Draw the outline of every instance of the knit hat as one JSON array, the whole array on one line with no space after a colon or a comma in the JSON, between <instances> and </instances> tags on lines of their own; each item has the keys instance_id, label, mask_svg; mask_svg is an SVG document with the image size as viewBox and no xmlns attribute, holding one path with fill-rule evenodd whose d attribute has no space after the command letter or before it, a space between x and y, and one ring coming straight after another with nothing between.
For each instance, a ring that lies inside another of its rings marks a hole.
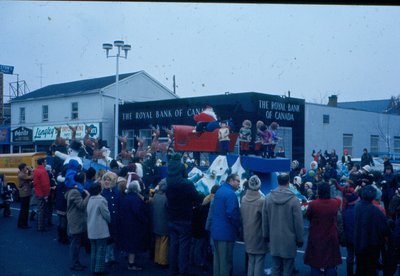
<instances>
[{"instance_id":1,"label":"knit hat","mask_svg":"<svg viewBox=\"0 0 400 276\"><path fill-rule=\"evenodd\" d=\"M372 168L368 165L366 165L361 168L369 173L371 169Z\"/></svg>"},{"instance_id":2,"label":"knit hat","mask_svg":"<svg viewBox=\"0 0 400 276\"><path fill-rule=\"evenodd\" d=\"M305 185L309 186L310 190L311 188L312 190L313 184L312 182L306 182Z\"/></svg>"},{"instance_id":3,"label":"knit hat","mask_svg":"<svg viewBox=\"0 0 400 276\"><path fill-rule=\"evenodd\" d=\"M175 154L168 163L167 174L168 174L168 178L182 177L186 177L185 176L186 169L184 165L181 161L181 155L179 154Z\"/></svg>"},{"instance_id":4,"label":"knit hat","mask_svg":"<svg viewBox=\"0 0 400 276\"><path fill-rule=\"evenodd\" d=\"M257 175L254 175L250 177L248 181L248 188L251 190L256 191L260 189L261 185L261 181Z\"/></svg>"}]
</instances>

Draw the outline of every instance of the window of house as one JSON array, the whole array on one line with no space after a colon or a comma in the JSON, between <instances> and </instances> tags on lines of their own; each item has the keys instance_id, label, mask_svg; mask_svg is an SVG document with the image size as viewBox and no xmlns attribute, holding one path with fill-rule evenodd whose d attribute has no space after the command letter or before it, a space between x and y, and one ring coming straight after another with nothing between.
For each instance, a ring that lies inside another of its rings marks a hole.
<instances>
[{"instance_id":1,"label":"window of house","mask_svg":"<svg viewBox=\"0 0 400 276\"><path fill-rule=\"evenodd\" d=\"M400 153L400 136L395 136L394 139L394 152L396 153Z\"/></svg>"},{"instance_id":2,"label":"window of house","mask_svg":"<svg viewBox=\"0 0 400 276\"><path fill-rule=\"evenodd\" d=\"M25 107L20 107L20 111L19 122L21 123L25 123Z\"/></svg>"},{"instance_id":3,"label":"window of house","mask_svg":"<svg viewBox=\"0 0 400 276\"><path fill-rule=\"evenodd\" d=\"M129 151L133 149L134 147L134 130L122 130L122 134L123 138L125 135L127 138L127 146L126 146Z\"/></svg>"},{"instance_id":4,"label":"window of house","mask_svg":"<svg viewBox=\"0 0 400 276\"><path fill-rule=\"evenodd\" d=\"M43 105L42 108L42 121L48 121L48 105Z\"/></svg>"},{"instance_id":5,"label":"window of house","mask_svg":"<svg viewBox=\"0 0 400 276\"><path fill-rule=\"evenodd\" d=\"M353 142L353 134L343 134L343 150L348 150L348 154L352 156Z\"/></svg>"},{"instance_id":6,"label":"window of house","mask_svg":"<svg viewBox=\"0 0 400 276\"><path fill-rule=\"evenodd\" d=\"M71 119L78 119L78 102L73 102L71 108L72 112L71 113Z\"/></svg>"},{"instance_id":7,"label":"window of house","mask_svg":"<svg viewBox=\"0 0 400 276\"><path fill-rule=\"evenodd\" d=\"M326 114L324 114L323 117L323 124L329 124L330 116Z\"/></svg>"},{"instance_id":8,"label":"window of house","mask_svg":"<svg viewBox=\"0 0 400 276\"><path fill-rule=\"evenodd\" d=\"M379 150L379 136L377 135L371 135L370 138L370 151L372 155L374 155L378 154Z\"/></svg>"},{"instance_id":9,"label":"window of house","mask_svg":"<svg viewBox=\"0 0 400 276\"><path fill-rule=\"evenodd\" d=\"M151 145L152 139L152 130L150 129L140 129L139 132L139 137L144 140L144 148Z\"/></svg>"}]
</instances>

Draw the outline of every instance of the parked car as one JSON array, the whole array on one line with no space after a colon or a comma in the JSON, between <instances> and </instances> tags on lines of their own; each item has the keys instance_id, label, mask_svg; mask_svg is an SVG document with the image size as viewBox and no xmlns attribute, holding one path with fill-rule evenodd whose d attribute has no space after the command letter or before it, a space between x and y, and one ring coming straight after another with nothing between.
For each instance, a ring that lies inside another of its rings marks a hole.
<instances>
[{"instance_id":1,"label":"parked car","mask_svg":"<svg viewBox=\"0 0 400 276\"><path fill-rule=\"evenodd\" d=\"M381 158L377 157L373 157L374 165L375 166L371 166L371 170L374 171L378 171L383 172L384 170L384 160ZM400 164L396 163L392 163L393 169L395 173L400 173ZM358 166L361 162L361 158L353 158L351 159L354 164L358 164Z\"/></svg>"}]
</instances>

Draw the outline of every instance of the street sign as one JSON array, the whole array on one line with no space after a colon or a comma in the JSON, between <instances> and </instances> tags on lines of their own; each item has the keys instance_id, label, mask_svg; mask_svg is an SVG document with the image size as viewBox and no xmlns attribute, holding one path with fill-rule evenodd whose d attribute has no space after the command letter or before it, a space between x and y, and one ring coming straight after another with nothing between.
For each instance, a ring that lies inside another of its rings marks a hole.
<instances>
[{"instance_id":1,"label":"street sign","mask_svg":"<svg viewBox=\"0 0 400 276\"><path fill-rule=\"evenodd\" d=\"M5 65L1 65L0 63L0 72L6 74L13 74L14 66Z\"/></svg>"}]
</instances>

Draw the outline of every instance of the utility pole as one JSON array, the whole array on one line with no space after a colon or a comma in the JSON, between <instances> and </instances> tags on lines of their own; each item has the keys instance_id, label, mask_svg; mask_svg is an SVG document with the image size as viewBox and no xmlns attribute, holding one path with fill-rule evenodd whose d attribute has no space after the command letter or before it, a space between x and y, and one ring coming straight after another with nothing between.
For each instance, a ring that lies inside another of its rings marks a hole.
<instances>
[{"instance_id":1,"label":"utility pole","mask_svg":"<svg viewBox=\"0 0 400 276\"><path fill-rule=\"evenodd\" d=\"M173 91L175 95L176 93L176 88L175 75L173 75Z\"/></svg>"}]
</instances>

